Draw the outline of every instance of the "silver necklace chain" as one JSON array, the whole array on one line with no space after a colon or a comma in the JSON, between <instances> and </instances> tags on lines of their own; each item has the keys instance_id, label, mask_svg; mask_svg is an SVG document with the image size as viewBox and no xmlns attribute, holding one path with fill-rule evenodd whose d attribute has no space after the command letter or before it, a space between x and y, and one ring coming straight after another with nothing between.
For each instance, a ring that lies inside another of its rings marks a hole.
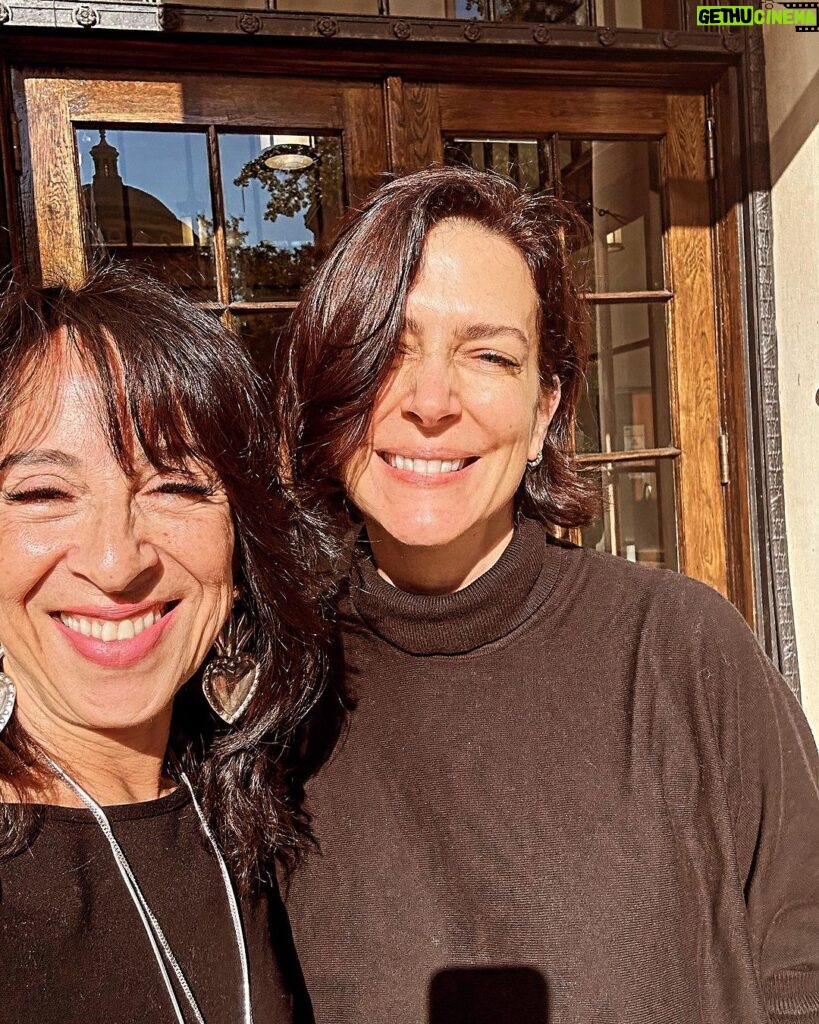
<instances>
[{"instance_id":1,"label":"silver necklace chain","mask_svg":"<svg viewBox=\"0 0 819 1024\"><path fill-rule=\"evenodd\" d=\"M109 821L103 810L79 784L48 756L48 762L58 777L70 787L91 812L108 842L124 884L138 912L150 943L175 1013L177 1024L187 1024L167 968L170 967L191 1009L197 1024L206 1024L185 976L151 908L142 892L126 857L114 835ZM186 774L180 773L181 780L187 788L201 825L212 847L219 867L228 901L241 968L244 1024L253 1024L250 994L248 956L238 904L226 864Z\"/></svg>"}]
</instances>

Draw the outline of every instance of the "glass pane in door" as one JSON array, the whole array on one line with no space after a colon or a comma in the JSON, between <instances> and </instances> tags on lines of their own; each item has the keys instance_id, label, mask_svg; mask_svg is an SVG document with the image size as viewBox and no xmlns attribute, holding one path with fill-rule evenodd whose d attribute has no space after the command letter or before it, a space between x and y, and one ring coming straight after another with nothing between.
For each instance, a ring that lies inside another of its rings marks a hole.
<instances>
[{"instance_id":1,"label":"glass pane in door","mask_svg":"<svg viewBox=\"0 0 819 1024\"><path fill-rule=\"evenodd\" d=\"M588 390L579 407L575 442L578 453L628 451L665 447L671 445L671 425L666 336L666 307L664 303L631 303L596 304L591 327L591 353L587 376Z\"/></svg>"},{"instance_id":2,"label":"glass pane in door","mask_svg":"<svg viewBox=\"0 0 819 1024\"><path fill-rule=\"evenodd\" d=\"M511 178L523 187L535 190L551 189L553 185L553 164L550 141L546 138L522 140L477 138L464 138L451 136L444 138L444 161L450 165L464 165L480 170L490 170Z\"/></svg>"},{"instance_id":3,"label":"glass pane in door","mask_svg":"<svg viewBox=\"0 0 819 1024\"><path fill-rule=\"evenodd\" d=\"M92 252L105 253L112 258L137 262L161 278L184 289L193 300L216 299L213 242L213 214L209 181L206 137L204 132L139 130L100 126L77 128L76 138L87 241Z\"/></svg>"},{"instance_id":4,"label":"glass pane in door","mask_svg":"<svg viewBox=\"0 0 819 1024\"><path fill-rule=\"evenodd\" d=\"M623 463L610 463L600 468L604 508L602 517L581 531L581 541L584 547L592 547L636 562L677 570L679 566L675 506L674 459L667 458Z\"/></svg>"},{"instance_id":5,"label":"glass pane in door","mask_svg":"<svg viewBox=\"0 0 819 1024\"><path fill-rule=\"evenodd\" d=\"M219 148L231 295L233 301L262 301L295 300L313 271L318 256L332 234L344 209L344 178L341 137L329 135L280 134L219 134Z\"/></svg>"},{"instance_id":6,"label":"glass pane in door","mask_svg":"<svg viewBox=\"0 0 819 1024\"><path fill-rule=\"evenodd\" d=\"M659 143L639 140L605 141L559 138L558 159L563 197L576 203L588 223L592 238L591 247L577 253L583 286L596 293L630 292L662 289L664 285L659 162Z\"/></svg>"}]
</instances>

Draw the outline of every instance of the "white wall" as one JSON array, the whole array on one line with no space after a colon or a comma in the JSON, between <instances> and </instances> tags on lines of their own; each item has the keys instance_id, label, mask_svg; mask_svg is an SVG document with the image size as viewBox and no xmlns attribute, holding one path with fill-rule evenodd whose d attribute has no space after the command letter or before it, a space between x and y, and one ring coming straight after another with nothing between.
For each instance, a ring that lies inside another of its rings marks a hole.
<instances>
[{"instance_id":1,"label":"white wall","mask_svg":"<svg viewBox=\"0 0 819 1024\"><path fill-rule=\"evenodd\" d=\"M819 33L798 33L790 26L765 26L764 33L771 159L776 318L779 349L779 383L782 429L787 534L798 652L804 706L815 734L819 739L819 403L819 196Z\"/></svg>"}]
</instances>

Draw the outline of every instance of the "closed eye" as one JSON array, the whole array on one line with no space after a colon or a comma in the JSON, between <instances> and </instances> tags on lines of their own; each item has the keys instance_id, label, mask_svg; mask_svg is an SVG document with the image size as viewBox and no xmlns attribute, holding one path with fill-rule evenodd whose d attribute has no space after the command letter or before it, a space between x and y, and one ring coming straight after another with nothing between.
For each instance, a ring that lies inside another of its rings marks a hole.
<instances>
[{"instance_id":1,"label":"closed eye","mask_svg":"<svg viewBox=\"0 0 819 1024\"><path fill-rule=\"evenodd\" d=\"M479 358L483 361L495 365L502 366L514 369L520 369L520 364L515 360L500 353L493 351L481 352Z\"/></svg>"},{"instance_id":2,"label":"closed eye","mask_svg":"<svg viewBox=\"0 0 819 1024\"><path fill-rule=\"evenodd\" d=\"M35 488L23 489L10 492L4 492L5 499L10 502L21 503L33 503L54 500L70 499L71 496L67 492L54 487L39 487Z\"/></svg>"},{"instance_id":3,"label":"closed eye","mask_svg":"<svg viewBox=\"0 0 819 1024\"><path fill-rule=\"evenodd\" d=\"M179 495L197 497L207 497L211 496L215 493L216 489L214 485L210 483L202 483L191 481L166 481L155 488L155 493L159 493L173 495Z\"/></svg>"}]
</instances>

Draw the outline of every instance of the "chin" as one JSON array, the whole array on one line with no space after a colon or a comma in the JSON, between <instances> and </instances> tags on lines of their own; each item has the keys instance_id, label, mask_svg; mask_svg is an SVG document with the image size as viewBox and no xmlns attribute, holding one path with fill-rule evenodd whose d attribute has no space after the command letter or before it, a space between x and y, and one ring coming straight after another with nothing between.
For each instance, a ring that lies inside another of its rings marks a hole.
<instances>
[{"instance_id":1,"label":"chin","mask_svg":"<svg viewBox=\"0 0 819 1024\"><path fill-rule=\"evenodd\" d=\"M397 522L381 522L378 527L387 533L395 541L409 547L442 548L458 540L466 534L476 524L469 522L454 522L446 517L431 515L415 517Z\"/></svg>"},{"instance_id":2,"label":"chin","mask_svg":"<svg viewBox=\"0 0 819 1024\"><path fill-rule=\"evenodd\" d=\"M72 702L72 712L77 722L87 728L101 732L115 732L139 729L170 713L172 700L163 700L155 694L146 695L141 698L132 692L127 694L117 695L108 695L105 701L93 698L81 699Z\"/></svg>"}]
</instances>

